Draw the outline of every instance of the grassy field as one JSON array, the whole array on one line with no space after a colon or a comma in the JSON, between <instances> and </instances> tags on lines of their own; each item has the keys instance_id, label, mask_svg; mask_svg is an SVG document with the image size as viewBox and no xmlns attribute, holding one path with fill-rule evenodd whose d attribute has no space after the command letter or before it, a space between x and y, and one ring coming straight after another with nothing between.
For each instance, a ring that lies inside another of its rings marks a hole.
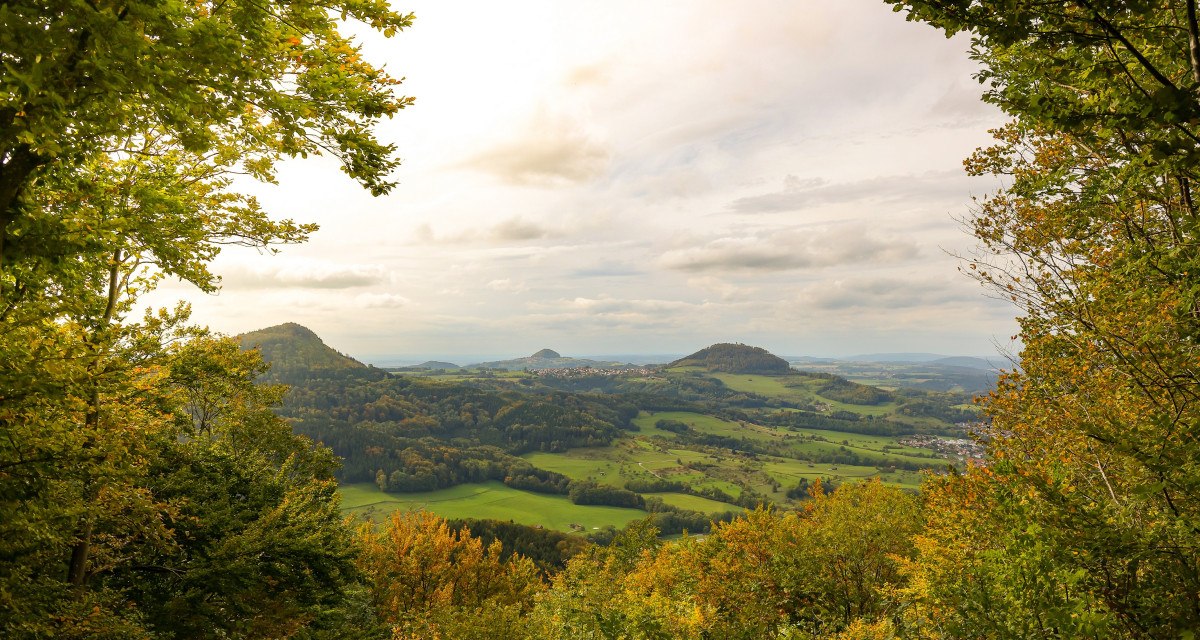
<instances>
[{"instance_id":1,"label":"grassy field","mask_svg":"<svg viewBox=\"0 0 1200 640\"><path fill-rule=\"evenodd\" d=\"M782 376L769 376L721 373L711 373L711 377L721 380L730 389L763 395L767 397L796 402L824 403L834 410L845 410L863 415L884 416L893 414L898 404L892 402L876 405L854 405L833 400L819 395L818 389L829 382L828 380L797 374Z\"/></svg>"},{"instance_id":2,"label":"grassy field","mask_svg":"<svg viewBox=\"0 0 1200 640\"><path fill-rule=\"evenodd\" d=\"M676 435L653 426L659 419L669 419L690 425L698 432L740 439L744 438L761 443L786 445L794 451L796 456L803 458L829 453L835 454L844 449L862 456L866 460L886 467L903 462L926 463L931 459L927 450L898 445L895 438L847 433L814 429L790 429L735 422L701 414L688 412L658 412L639 415L634 421L641 429L640 434L655 435L674 440Z\"/></svg>"},{"instance_id":3,"label":"grassy field","mask_svg":"<svg viewBox=\"0 0 1200 640\"><path fill-rule=\"evenodd\" d=\"M684 509L705 513L720 513L728 511L741 512L743 508L725 503L687 494L675 493L645 493L645 497L655 497L660 498L667 504Z\"/></svg>"},{"instance_id":4,"label":"grassy field","mask_svg":"<svg viewBox=\"0 0 1200 640\"><path fill-rule=\"evenodd\" d=\"M343 511L380 519L393 511L428 510L448 519L463 518L494 519L530 525L541 525L546 528L569 532L571 523L582 525L587 532L610 524L619 528L631 521L646 517L647 513L641 510L603 506L584 506L572 504L565 496L539 494L511 488L499 482L493 481L481 484L467 484L430 492L400 494L384 493L371 483L348 484L340 487Z\"/></svg>"},{"instance_id":5,"label":"grassy field","mask_svg":"<svg viewBox=\"0 0 1200 640\"><path fill-rule=\"evenodd\" d=\"M801 478L806 478L810 481L819 478L827 478L836 483L855 482L877 477L886 484L912 489L918 488L923 477L920 472L899 470L891 473L881 473L874 467L817 463L802 463L788 458L763 458L763 470L785 487L795 486Z\"/></svg>"},{"instance_id":6,"label":"grassy field","mask_svg":"<svg viewBox=\"0 0 1200 640\"><path fill-rule=\"evenodd\" d=\"M893 438L811 429L786 429L732 421L693 412L643 413L634 419L639 431L606 447L574 449L560 453L532 453L522 456L537 467L560 473L576 480L589 480L624 488L629 481L658 479L677 482L696 489L715 488L735 498L741 494L743 487L749 487L778 503L786 502L786 493L802 479L827 478L836 483L854 482L877 477L887 484L913 489L918 487L923 476L918 472L899 470L885 473L878 470L905 462L927 463L932 460L926 450L901 446ZM675 420L689 425L698 432L748 440L780 447L784 455L744 455L721 450L694 450L671 444L679 436L653 426L660 419ZM672 498L667 502L683 508L712 512L724 510L726 504L680 494L681 498ZM814 456L853 452L865 460L862 465L833 464L809 462Z\"/></svg>"}]
</instances>

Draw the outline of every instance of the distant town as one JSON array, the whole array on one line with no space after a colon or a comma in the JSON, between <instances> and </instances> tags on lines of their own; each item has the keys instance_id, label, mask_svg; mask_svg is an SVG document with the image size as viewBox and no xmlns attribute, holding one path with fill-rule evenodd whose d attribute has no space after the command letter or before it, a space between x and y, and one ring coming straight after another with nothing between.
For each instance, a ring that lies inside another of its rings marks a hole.
<instances>
[{"instance_id":1,"label":"distant town","mask_svg":"<svg viewBox=\"0 0 1200 640\"><path fill-rule=\"evenodd\" d=\"M660 372L660 367L626 367L616 368L612 367L598 368L587 366L559 368L541 368L527 370L530 374L542 377L565 378L576 378L598 376L636 375L645 376L655 375Z\"/></svg>"}]
</instances>

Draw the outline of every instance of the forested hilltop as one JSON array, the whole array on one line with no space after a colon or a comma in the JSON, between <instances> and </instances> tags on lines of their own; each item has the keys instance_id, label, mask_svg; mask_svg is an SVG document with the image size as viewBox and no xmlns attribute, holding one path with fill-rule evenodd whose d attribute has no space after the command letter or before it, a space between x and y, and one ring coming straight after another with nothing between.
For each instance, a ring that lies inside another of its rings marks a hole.
<instances>
[{"instance_id":1,"label":"forested hilltop","mask_svg":"<svg viewBox=\"0 0 1200 640\"><path fill-rule=\"evenodd\" d=\"M672 362L671 366L682 367L691 366L700 367L709 371L731 373L756 373L765 374L790 372L790 366L787 361L761 348L739 344L723 343L710 346L682 359Z\"/></svg>"},{"instance_id":2,"label":"forested hilltop","mask_svg":"<svg viewBox=\"0 0 1200 640\"><path fill-rule=\"evenodd\" d=\"M252 348L259 351L265 363L271 366L271 378L279 380L300 372L314 372L365 369L366 365L330 348L311 330L296 323L287 323L237 336L243 348Z\"/></svg>"},{"instance_id":3,"label":"forested hilltop","mask_svg":"<svg viewBox=\"0 0 1200 640\"><path fill-rule=\"evenodd\" d=\"M371 0L135 4L15 0L0 5L0 538L0 635L6 638L1119 638L1191 638L1200 626L1200 251L1200 214L1192 187L1200 177L1200 21L1192 0L980 3L955 0L885 0L913 20L971 38L987 100L1012 117L967 163L968 172L1002 177L1003 189L977 201L969 222L980 247L962 269L1017 306L1022 370L1007 373L983 401L983 421L960 395L860 384L826 372L785 371L768 352L718 345L660 370L560 375L492 371L387 373L336 353L303 327L288 325L257 335L258 351L189 324L187 307L134 315L135 303L163 277L179 278L211 292L220 284L208 268L223 246L270 247L305 240L315 226L268 216L256 199L232 190L237 176L269 181L282 158L327 153L369 193L387 194L397 154L373 130L411 103L343 30L345 18L392 37L414 19ZM450 521L433 511L454 501L552 519L538 529L507 522ZM664 540L662 532L700 525L708 534ZM981 459L960 436L979 430Z\"/></svg>"}]
</instances>

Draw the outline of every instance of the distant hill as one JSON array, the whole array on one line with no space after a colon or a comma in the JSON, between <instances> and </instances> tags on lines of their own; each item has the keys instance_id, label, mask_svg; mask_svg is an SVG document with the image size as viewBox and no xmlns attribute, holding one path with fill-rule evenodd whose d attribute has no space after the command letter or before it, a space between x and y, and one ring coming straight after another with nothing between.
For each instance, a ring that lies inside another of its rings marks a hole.
<instances>
[{"instance_id":1,"label":"distant hill","mask_svg":"<svg viewBox=\"0 0 1200 640\"><path fill-rule=\"evenodd\" d=\"M462 368L461 366L453 363L440 361L427 361L425 362L415 366L415 367L430 369L458 369Z\"/></svg>"},{"instance_id":2,"label":"distant hill","mask_svg":"<svg viewBox=\"0 0 1200 640\"><path fill-rule=\"evenodd\" d=\"M478 363L470 366L474 368L501 369L518 371L529 369L562 369L587 367L596 368L621 368L633 366L626 363L610 361L600 361L588 359L564 357L552 349L541 349L530 356L506 360Z\"/></svg>"},{"instance_id":3,"label":"distant hill","mask_svg":"<svg viewBox=\"0 0 1200 640\"><path fill-rule=\"evenodd\" d=\"M685 354L677 353L672 354L607 354L599 356L585 356L594 359L599 359L609 361L615 361L629 364L642 366L649 365L662 365L681 358Z\"/></svg>"},{"instance_id":4,"label":"distant hill","mask_svg":"<svg viewBox=\"0 0 1200 640\"><path fill-rule=\"evenodd\" d=\"M806 356L787 356L784 358L792 364L825 364L837 362L837 359Z\"/></svg>"},{"instance_id":5,"label":"distant hill","mask_svg":"<svg viewBox=\"0 0 1200 640\"><path fill-rule=\"evenodd\" d=\"M1002 368L1011 368L1011 364L1006 360L996 358L991 361L983 358L964 356L949 357L943 358L932 361L931 364L941 365L953 367L960 367L992 371Z\"/></svg>"},{"instance_id":6,"label":"distant hill","mask_svg":"<svg viewBox=\"0 0 1200 640\"><path fill-rule=\"evenodd\" d=\"M391 372L424 372L442 370L459 370L463 368L462 366L448 362L431 360L419 364L393 367L383 367L383 370Z\"/></svg>"},{"instance_id":7,"label":"distant hill","mask_svg":"<svg viewBox=\"0 0 1200 640\"><path fill-rule=\"evenodd\" d=\"M671 363L668 367L687 366L698 366L714 372L757 374L786 374L792 370L787 361L761 348L740 344L722 343L710 346L684 358Z\"/></svg>"},{"instance_id":8,"label":"distant hill","mask_svg":"<svg viewBox=\"0 0 1200 640\"><path fill-rule=\"evenodd\" d=\"M874 353L856 355L838 359L842 360L854 362L905 363L924 363L948 358L948 356L942 354L924 353Z\"/></svg>"},{"instance_id":9,"label":"distant hill","mask_svg":"<svg viewBox=\"0 0 1200 640\"><path fill-rule=\"evenodd\" d=\"M288 372L302 371L366 369L366 365L329 347L310 329L295 323L286 323L240 335L238 339L244 349L258 348L266 361L272 364L272 374L282 374Z\"/></svg>"}]
</instances>

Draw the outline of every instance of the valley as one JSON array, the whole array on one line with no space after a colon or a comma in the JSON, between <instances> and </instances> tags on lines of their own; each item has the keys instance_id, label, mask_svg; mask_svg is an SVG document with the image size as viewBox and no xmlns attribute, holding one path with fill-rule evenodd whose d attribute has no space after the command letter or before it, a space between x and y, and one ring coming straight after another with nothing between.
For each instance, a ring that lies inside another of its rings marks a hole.
<instances>
[{"instance_id":1,"label":"valley","mask_svg":"<svg viewBox=\"0 0 1200 640\"><path fill-rule=\"evenodd\" d=\"M933 450L935 444L967 436L968 425L978 419L965 394L863 385L831 373L798 370L767 351L744 345L716 345L662 366L621 367L618 363L577 362L546 349L527 358L452 369L447 361L385 371L364 365L327 347L314 333L296 325L283 325L241 336L244 347L258 346L273 366L266 379L292 386L281 410L296 431L330 447L343 461L338 473L344 511L377 520L394 511L425 509L452 520L491 519L559 531L596 535L649 516L664 534L706 531L712 519L726 519L761 504L784 510L798 508L818 481L825 489L875 478L888 485L916 491L926 472L938 473L965 461ZM546 369L517 369L520 363L544 365ZM931 446L902 445L905 438Z\"/></svg>"}]
</instances>

